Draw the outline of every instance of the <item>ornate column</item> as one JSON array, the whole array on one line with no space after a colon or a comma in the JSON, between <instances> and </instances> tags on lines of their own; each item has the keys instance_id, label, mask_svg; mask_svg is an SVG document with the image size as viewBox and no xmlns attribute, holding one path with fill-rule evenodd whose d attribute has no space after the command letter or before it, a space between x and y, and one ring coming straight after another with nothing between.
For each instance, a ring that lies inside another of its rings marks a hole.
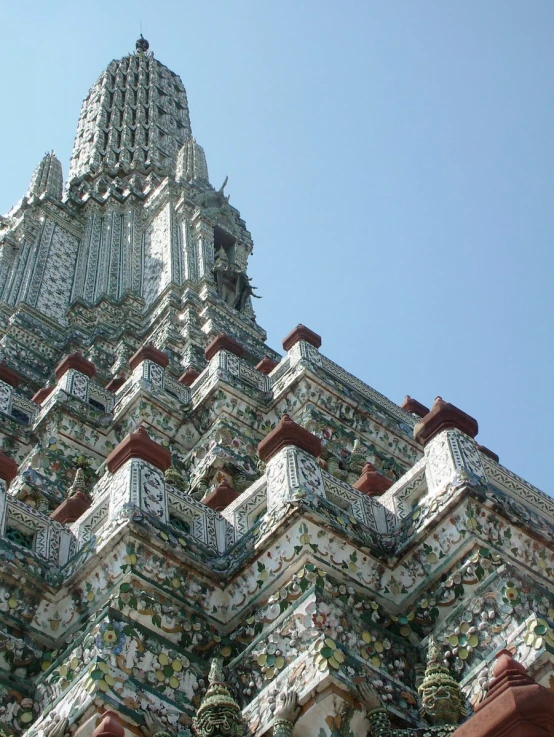
<instances>
[{"instance_id":1,"label":"ornate column","mask_svg":"<svg viewBox=\"0 0 554 737\"><path fill-rule=\"evenodd\" d=\"M198 280L205 278L212 280L212 272L214 261L214 251L213 230L210 224L197 213L192 223L194 230L196 239L197 251L197 266Z\"/></svg>"},{"instance_id":2,"label":"ornate column","mask_svg":"<svg viewBox=\"0 0 554 737\"><path fill-rule=\"evenodd\" d=\"M106 462L109 473L113 475L110 480L110 502L109 515L111 519L139 515L144 512L157 518L165 524L168 520L168 504L164 478L164 474L171 464L171 458L168 450L151 439L143 428L139 427L137 431L127 436L109 455Z\"/></svg>"},{"instance_id":3,"label":"ornate column","mask_svg":"<svg viewBox=\"0 0 554 737\"><path fill-rule=\"evenodd\" d=\"M59 362L55 368L55 372L57 381L57 386L68 394L73 395L85 402L89 401L88 400L89 380L95 375L96 369L93 363L83 357L80 353L77 352L66 356Z\"/></svg>"},{"instance_id":4,"label":"ornate column","mask_svg":"<svg viewBox=\"0 0 554 737\"><path fill-rule=\"evenodd\" d=\"M486 484L486 475L474 437L478 431L477 421L453 405L437 397L431 410L414 428L414 438L425 447L426 466L425 470L429 494L439 494L449 486L455 488L464 485L480 486Z\"/></svg>"},{"instance_id":5,"label":"ornate column","mask_svg":"<svg viewBox=\"0 0 554 737\"><path fill-rule=\"evenodd\" d=\"M307 495L324 496L324 487L321 472L316 458L321 454L321 441L314 435L293 421L288 415L284 415L280 422L258 445L258 454L261 460L267 464L267 505L268 511L287 501Z\"/></svg>"}]
</instances>

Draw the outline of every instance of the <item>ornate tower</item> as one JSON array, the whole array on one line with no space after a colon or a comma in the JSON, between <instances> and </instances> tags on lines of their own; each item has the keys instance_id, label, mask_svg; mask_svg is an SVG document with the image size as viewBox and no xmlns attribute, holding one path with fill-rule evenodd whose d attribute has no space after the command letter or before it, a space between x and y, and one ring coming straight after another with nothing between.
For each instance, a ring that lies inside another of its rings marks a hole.
<instances>
[{"instance_id":1,"label":"ornate tower","mask_svg":"<svg viewBox=\"0 0 554 737\"><path fill-rule=\"evenodd\" d=\"M33 389L45 383L54 359L78 347L93 356L99 375L107 379L124 367L132 354L145 341L167 350L174 372L189 368L200 370L204 363L203 350L208 340L222 331L240 342L252 362L256 363L266 354L264 331L257 325L251 301L255 293L247 274L248 257L252 251L252 239L238 211L230 205L223 187L217 191L210 185L204 152L192 136L185 89L179 77L154 58L141 37L135 53L111 63L90 90L81 108L66 191L63 197L61 165L54 154L47 154L35 171L28 194L0 223L4 246L0 268L0 291L6 327L0 347ZM21 350L21 341L12 337L20 320L27 323L37 344L33 363ZM40 349L45 331L55 333L55 355L44 361L46 347Z\"/></svg>"},{"instance_id":2,"label":"ornate tower","mask_svg":"<svg viewBox=\"0 0 554 737\"><path fill-rule=\"evenodd\" d=\"M301 324L284 338L282 355L269 348L254 314L248 264L253 239L225 192L210 185L204 152L192 136L186 93L181 80L152 56L142 36L133 53L109 64L83 103L65 189L59 160L48 152L35 170L26 196L0 222L0 737L132 737L240 737L244 735L344 737L471 734L529 734L553 734L554 644L554 506L550 498L499 464L499 457L476 441L477 420L438 397L430 410L409 396L398 406L322 354L320 336Z\"/></svg>"}]
</instances>

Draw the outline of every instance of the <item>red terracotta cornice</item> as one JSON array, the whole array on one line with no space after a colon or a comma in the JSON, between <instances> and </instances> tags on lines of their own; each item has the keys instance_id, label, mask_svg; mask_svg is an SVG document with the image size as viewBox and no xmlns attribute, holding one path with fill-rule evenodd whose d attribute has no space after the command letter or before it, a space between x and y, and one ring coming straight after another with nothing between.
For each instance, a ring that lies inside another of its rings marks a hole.
<instances>
[{"instance_id":1,"label":"red terracotta cornice","mask_svg":"<svg viewBox=\"0 0 554 737\"><path fill-rule=\"evenodd\" d=\"M261 360L255 367L255 369L266 375L270 373L279 363L266 356L265 356Z\"/></svg>"},{"instance_id":2,"label":"red terracotta cornice","mask_svg":"<svg viewBox=\"0 0 554 737\"><path fill-rule=\"evenodd\" d=\"M139 427L136 432L129 434L109 455L106 462L108 469L111 473L115 473L124 463L133 458L139 458L147 462L165 472L171 464L171 458L170 453L167 449L150 438L144 428Z\"/></svg>"},{"instance_id":3,"label":"red terracotta cornice","mask_svg":"<svg viewBox=\"0 0 554 737\"><path fill-rule=\"evenodd\" d=\"M143 360L149 360L159 365L164 368L168 365L169 361L167 354L154 347L153 345L147 344L141 347L129 360L129 365L133 371Z\"/></svg>"},{"instance_id":4,"label":"red terracotta cornice","mask_svg":"<svg viewBox=\"0 0 554 737\"><path fill-rule=\"evenodd\" d=\"M216 511L221 511L231 504L239 495L237 491L226 481L223 481L202 500L205 505Z\"/></svg>"},{"instance_id":5,"label":"red terracotta cornice","mask_svg":"<svg viewBox=\"0 0 554 737\"><path fill-rule=\"evenodd\" d=\"M200 375L199 372L192 368L187 368L181 375L178 380L181 383L189 387L193 384L196 379Z\"/></svg>"},{"instance_id":6,"label":"red terracotta cornice","mask_svg":"<svg viewBox=\"0 0 554 737\"><path fill-rule=\"evenodd\" d=\"M295 446L316 457L320 456L322 447L320 439L316 436L296 423L286 414L285 414L277 425L258 445L258 455L263 462L267 462L271 458L283 448L287 446Z\"/></svg>"},{"instance_id":7,"label":"red terracotta cornice","mask_svg":"<svg viewBox=\"0 0 554 737\"><path fill-rule=\"evenodd\" d=\"M9 487L12 480L17 476L18 470L18 465L15 460L0 451L0 478L4 480Z\"/></svg>"},{"instance_id":8,"label":"red terracotta cornice","mask_svg":"<svg viewBox=\"0 0 554 737\"><path fill-rule=\"evenodd\" d=\"M110 380L106 386L106 390L115 393L125 382L127 378L125 375L121 374Z\"/></svg>"},{"instance_id":9,"label":"red terracotta cornice","mask_svg":"<svg viewBox=\"0 0 554 737\"><path fill-rule=\"evenodd\" d=\"M366 463L363 468L361 477L353 484L354 488L370 496L380 496L392 486L393 482L382 474L370 463Z\"/></svg>"},{"instance_id":10,"label":"red terracotta cornice","mask_svg":"<svg viewBox=\"0 0 554 737\"><path fill-rule=\"evenodd\" d=\"M477 444L477 447L479 451L496 462L498 463L499 461L499 457L496 453L485 446L483 445Z\"/></svg>"},{"instance_id":11,"label":"red terracotta cornice","mask_svg":"<svg viewBox=\"0 0 554 737\"><path fill-rule=\"evenodd\" d=\"M225 350L239 357L242 357L244 352L243 346L225 333L221 333L216 336L212 340L207 346L204 353L206 360L210 361L220 350Z\"/></svg>"},{"instance_id":12,"label":"red terracotta cornice","mask_svg":"<svg viewBox=\"0 0 554 737\"><path fill-rule=\"evenodd\" d=\"M34 402L37 404L42 404L52 392L56 386L50 386L44 387L40 389L33 395L32 400Z\"/></svg>"},{"instance_id":13,"label":"red terracotta cornice","mask_svg":"<svg viewBox=\"0 0 554 737\"><path fill-rule=\"evenodd\" d=\"M298 324L283 340L282 344L285 351L289 351L297 342L304 341L319 349L322 343L321 336L302 324Z\"/></svg>"},{"instance_id":14,"label":"red terracotta cornice","mask_svg":"<svg viewBox=\"0 0 554 737\"><path fill-rule=\"evenodd\" d=\"M1 380L15 388L18 386L21 381L21 377L16 371L12 369L2 360L0 363L0 380Z\"/></svg>"},{"instance_id":15,"label":"red terracotta cornice","mask_svg":"<svg viewBox=\"0 0 554 737\"><path fill-rule=\"evenodd\" d=\"M85 494L81 491L76 491L72 496L65 500L51 513L50 518L63 524L69 524L74 522L86 512L90 507L90 503Z\"/></svg>"},{"instance_id":16,"label":"red terracotta cornice","mask_svg":"<svg viewBox=\"0 0 554 737\"><path fill-rule=\"evenodd\" d=\"M503 650L497 656L497 661L493 669L493 677L486 698L476 706L474 715L456 730L453 737L554 737L554 694L536 683L528 676L524 667L516 661L508 650Z\"/></svg>"},{"instance_id":17,"label":"red terracotta cornice","mask_svg":"<svg viewBox=\"0 0 554 737\"><path fill-rule=\"evenodd\" d=\"M413 433L415 440L425 446L432 438L440 432L447 429L457 429L474 439L478 431L478 424L475 419L455 406L444 401L441 397L437 397L430 412L424 416L420 422L415 425Z\"/></svg>"},{"instance_id":18,"label":"red terracotta cornice","mask_svg":"<svg viewBox=\"0 0 554 737\"><path fill-rule=\"evenodd\" d=\"M407 395L400 406L406 411L416 415L422 418L429 413L430 409L415 399Z\"/></svg>"},{"instance_id":19,"label":"red terracotta cornice","mask_svg":"<svg viewBox=\"0 0 554 737\"><path fill-rule=\"evenodd\" d=\"M54 370L58 382L69 369L73 369L91 378L96 374L96 368L92 362L82 356L82 354L78 352L66 355L56 366Z\"/></svg>"}]
</instances>

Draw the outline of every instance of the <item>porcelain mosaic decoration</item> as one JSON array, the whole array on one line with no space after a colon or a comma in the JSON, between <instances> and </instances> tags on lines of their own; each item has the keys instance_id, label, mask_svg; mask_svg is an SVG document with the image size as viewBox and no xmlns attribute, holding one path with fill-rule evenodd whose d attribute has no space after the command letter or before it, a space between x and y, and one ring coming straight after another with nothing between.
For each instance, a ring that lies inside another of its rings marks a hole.
<instances>
[{"instance_id":1,"label":"porcelain mosaic decoration","mask_svg":"<svg viewBox=\"0 0 554 737\"><path fill-rule=\"evenodd\" d=\"M211 186L204 152L192 135L185 90L179 77L155 59L141 37L135 52L109 64L83 102L67 182L55 153L48 153L37 167L26 195L0 222L0 736L48 737L133 734L212 737L277 736L449 735L478 718L502 681L538 689L545 704L554 688L554 501L500 464L496 455L476 442L477 422L439 397L430 410L409 397L399 407L323 355L319 336L301 324L283 340L284 356L268 347L252 306L257 293L247 273L253 238L224 189Z\"/></svg>"}]
</instances>

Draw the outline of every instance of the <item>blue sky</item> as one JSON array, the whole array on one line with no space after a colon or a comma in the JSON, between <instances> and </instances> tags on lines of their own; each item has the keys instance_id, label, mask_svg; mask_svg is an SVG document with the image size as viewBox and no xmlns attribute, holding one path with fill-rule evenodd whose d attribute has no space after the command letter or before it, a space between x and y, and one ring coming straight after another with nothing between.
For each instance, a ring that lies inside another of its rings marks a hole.
<instances>
[{"instance_id":1,"label":"blue sky","mask_svg":"<svg viewBox=\"0 0 554 737\"><path fill-rule=\"evenodd\" d=\"M228 193L252 232L256 248L249 268L264 299L254 304L273 348L300 321L323 335L323 353L398 403L408 393L429 406L437 394L478 418L480 442L498 452L502 463L552 495L554 489L550 474L554 393L552 386L554 101L554 3L540 1L420 2L219 0L196 3L167 1L21 2L3 6L0 137L0 212L5 212L25 193L33 168L46 150L55 149L67 169L81 101L108 62L131 51L141 26L157 58L182 77L188 92L193 132L206 151L212 183L218 188L228 173Z\"/></svg>"}]
</instances>

